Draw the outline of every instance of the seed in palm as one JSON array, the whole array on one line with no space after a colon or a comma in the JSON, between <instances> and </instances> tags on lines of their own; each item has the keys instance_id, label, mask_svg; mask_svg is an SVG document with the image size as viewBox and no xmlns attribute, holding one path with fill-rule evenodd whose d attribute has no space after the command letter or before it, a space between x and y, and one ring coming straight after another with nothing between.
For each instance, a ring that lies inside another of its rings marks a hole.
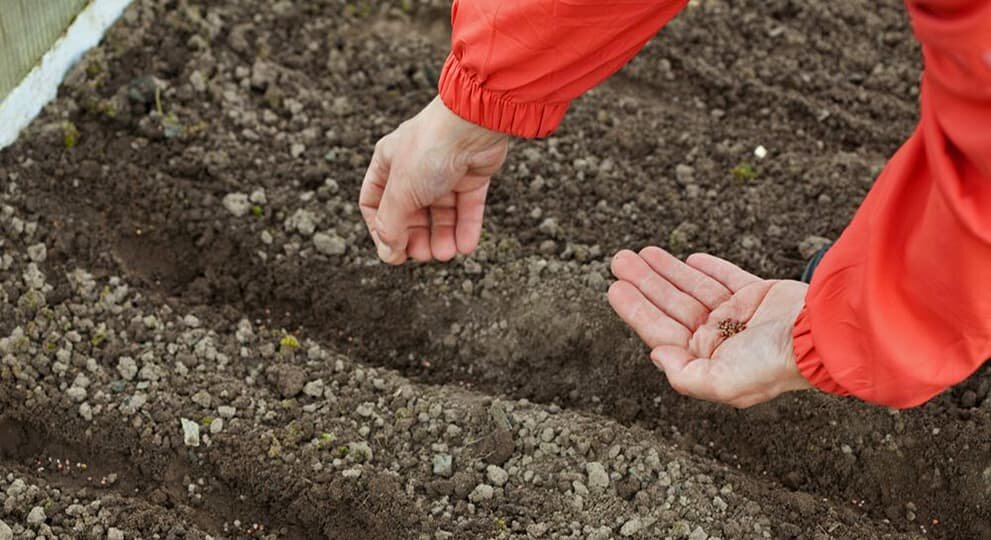
<instances>
[{"instance_id":1,"label":"seed in palm","mask_svg":"<svg viewBox=\"0 0 991 540\"><path fill-rule=\"evenodd\" d=\"M719 322L718 327L720 331L720 335L724 338L728 338L746 329L746 324L742 322L731 319L725 319Z\"/></svg>"}]
</instances>

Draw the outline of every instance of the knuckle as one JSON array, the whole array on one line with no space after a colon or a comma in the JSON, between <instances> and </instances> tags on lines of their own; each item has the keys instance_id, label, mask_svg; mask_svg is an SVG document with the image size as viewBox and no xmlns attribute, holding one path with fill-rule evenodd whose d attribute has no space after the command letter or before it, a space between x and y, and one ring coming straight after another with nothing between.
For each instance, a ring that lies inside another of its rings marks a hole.
<instances>
[{"instance_id":1,"label":"knuckle","mask_svg":"<svg viewBox=\"0 0 991 540\"><path fill-rule=\"evenodd\" d=\"M402 191L401 196L407 200L403 201L407 203L413 208L423 208L429 205L434 198L425 182L420 179L407 183Z\"/></svg>"},{"instance_id":2,"label":"knuckle","mask_svg":"<svg viewBox=\"0 0 991 540\"><path fill-rule=\"evenodd\" d=\"M374 152L376 155L380 155L384 152L390 136L386 135L379 139L375 144L374 148Z\"/></svg>"},{"instance_id":3,"label":"knuckle","mask_svg":"<svg viewBox=\"0 0 991 540\"><path fill-rule=\"evenodd\" d=\"M377 216L373 225L375 233L380 241L390 245L396 241L396 232L391 230L380 217Z\"/></svg>"}]
</instances>

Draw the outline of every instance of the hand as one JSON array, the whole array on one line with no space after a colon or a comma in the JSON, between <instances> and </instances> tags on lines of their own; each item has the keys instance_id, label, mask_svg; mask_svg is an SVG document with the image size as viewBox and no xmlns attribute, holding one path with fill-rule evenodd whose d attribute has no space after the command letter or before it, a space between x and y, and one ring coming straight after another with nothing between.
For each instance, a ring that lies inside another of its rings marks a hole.
<instances>
[{"instance_id":1,"label":"hand","mask_svg":"<svg viewBox=\"0 0 991 540\"><path fill-rule=\"evenodd\" d=\"M468 254L478 246L485 200L491 177L502 167L508 150L508 137L463 120L448 109L438 97L418 114L378 141L361 189L359 205L382 262L398 265L410 258L424 262L433 259L448 261L458 253Z\"/></svg>"},{"instance_id":2,"label":"hand","mask_svg":"<svg viewBox=\"0 0 991 540\"><path fill-rule=\"evenodd\" d=\"M792 338L793 323L803 306L807 285L791 280L763 280L724 260L705 254L693 255L684 263L660 248L647 247L638 254L626 250L619 252L613 259L612 270L618 281L611 286L608 295L610 303L623 320L633 328L652 350L651 359L665 374L672 388L681 394L743 408L770 400L785 392L811 388L796 366Z\"/></svg>"}]
</instances>

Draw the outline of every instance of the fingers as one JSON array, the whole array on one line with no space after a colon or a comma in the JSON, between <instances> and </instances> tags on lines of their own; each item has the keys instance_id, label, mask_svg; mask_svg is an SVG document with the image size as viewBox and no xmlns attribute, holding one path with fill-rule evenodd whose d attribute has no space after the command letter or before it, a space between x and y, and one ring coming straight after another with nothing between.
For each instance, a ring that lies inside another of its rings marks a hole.
<instances>
[{"instance_id":1,"label":"fingers","mask_svg":"<svg viewBox=\"0 0 991 540\"><path fill-rule=\"evenodd\" d=\"M374 233L375 229L375 220L382 198L389 173L388 163L383 156L382 142L376 145L376 149L364 177L360 191L359 200L359 207L363 218L370 233L378 246L379 241Z\"/></svg>"},{"instance_id":2,"label":"fingers","mask_svg":"<svg viewBox=\"0 0 991 540\"><path fill-rule=\"evenodd\" d=\"M752 283L760 281L760 278L727 261L708 254L698 253L688 257L686 264L706 274L720 283L734 293Z\"/></svg>"},{"instance_id":3,"label":"fingers","mask_svg":"<svg viewBox=\"0 0 991 540\"><path fill-rule=\"evenodd\" d=\"M430 252L434 258L440 261L447 261L453 258L457 252L455 236L455 227L457 222L456 199L455 193L451 193L438 199L430 208Z\"/></svg>"},{"instance_id":4,"label":"fingers","mask_svg":"<svg viewBox=\"0 0 991 540\"><path fill-rule=\"evenodd\" d=\"M406 249L408 241L407 220L415 209L411 197L401 191L400 182L389 178L393 173L391 166L391 138L385 137L378 142L362 183L359 199L360 210L372 237L375 242L380 259L390 264L400 264L406 260Z\"/></svg>"},{"instance_id":5,"label":"fingers","mask_svg":"<svg viewBox=\"0 0 991 540\"><path fill-rule=\"evenodd\" d=\"M405 259L410 233L411 219L419 208L412 198L411 194L402 189L405 183L399 180L392 180L385 188L374 222L374 228L378 236L379 242L377 246L378 254L382 261L392 265L401 264Z\"/></svg>"},{"instance_id":6,"label":"fingers","mask_svg":"<svg viewBox=\"0 0 991 540\"><path fill-rule=\"evenodd\" d=\"M431 241L431 231L425 227L414 227L409 230L409 241L406 253L409 257L418 262L426 262L430 261L432 256Z\"/></svg>"},{"instance_id":7,"label":"fingers","mask_svg":"<svg viewBox=\"0 0 991 540\"><path fill-rule=\"evenodd\" d=\"M448 261L458 254L470 254L479 244L489 177L466 177L469 189L460 193L453 191L430 203L429 209L421 208L408 187L411 183L395 177L398 172L391 167L389 138L385 138L378 143L362 184L359 200L361 214L375 243L380 259L384 262L395 265L401 264L409 258L423 262L433 259Z\"/></svg>"},{"instance_id":8,"label":"fingers","mask_svg":"<svg viewBox=\"0 0 991 540\"><path fill-rule=\"evenodd\" d=\"M657 273L666 279L679 289L698 300L710 310L714 309L729 299L732 294L728 288L708 275L688 265L661 248L651 246L643 249L639 253L640 257Z\"/></svg>"},{"instance_id":9,"label":"fingers","mask_svg":"<svg viewBox=\"0 0 991 540\"><path fill-rule=\"evenodd\" d=\"M685 326L670 317L660 310L642 294L640 290L632 284L621 280L612 284L608 293L609 302L622 320L632 328L648 346L652 348L662 345L676 345L687 346L691 333Z\"/></svg>"},{"instance_id":10,"label":"fingers","mask_svg":"<svg viewBox=\"0 0 991 540\"><path fill-rule=\"evenodd\" d=\"M619 279L631 283L657 308L684 326L689 330L693 330L704 323L709 312L709 308L671 283L663 276L657 272L641 257L629 250L622 250L614 257L612 263L612 272Z\"/></svg>"},{"instance_id":11,"label":"fingers","mask_svg":"<svg viewBox=\"0 0 991 540\"><path fill-rule=\"evenodd\" d=\"M456 199L456 228L455 226L457 252L464 255L471 253L479 244L489 182L487 178L480 187L458 193Z\"/></svg>"}]
</instances>

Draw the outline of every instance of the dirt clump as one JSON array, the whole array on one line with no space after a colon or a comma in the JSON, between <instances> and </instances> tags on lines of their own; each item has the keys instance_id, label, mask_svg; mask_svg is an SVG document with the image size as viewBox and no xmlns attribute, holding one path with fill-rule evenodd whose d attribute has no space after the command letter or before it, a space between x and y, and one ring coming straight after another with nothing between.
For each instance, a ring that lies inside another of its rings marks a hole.
<instances>
[{"instance_id":1,"label":"dirt clump","mask_svg":"<svg viewBox=\"0 0 991 540\"><path fill-rule=\"evenodd\" d=\"M355 199L374 142L432 98L443 52L444 3L231 3L138 1L70 75L58 98L0 158L0 534L94 538L524 538L884 538L989 536L991 376L986 369L918 410L892 411L812 392L741 411L679 397L650 363L642 345L607 308L608 258L619 249L659 244L680 255L710 250L770 279L797 277L809 238L837 238L887 157L913 129L919 61L900 2L706 2L690 7L617 77L575 103L562 130L545 141L514 143L509 164L493 184L484 237L477 252L446 265L411 265L395 270L376 263ZM72 146L64 143L67 121L75 127Z\"/></svg>"}]
</instances>

